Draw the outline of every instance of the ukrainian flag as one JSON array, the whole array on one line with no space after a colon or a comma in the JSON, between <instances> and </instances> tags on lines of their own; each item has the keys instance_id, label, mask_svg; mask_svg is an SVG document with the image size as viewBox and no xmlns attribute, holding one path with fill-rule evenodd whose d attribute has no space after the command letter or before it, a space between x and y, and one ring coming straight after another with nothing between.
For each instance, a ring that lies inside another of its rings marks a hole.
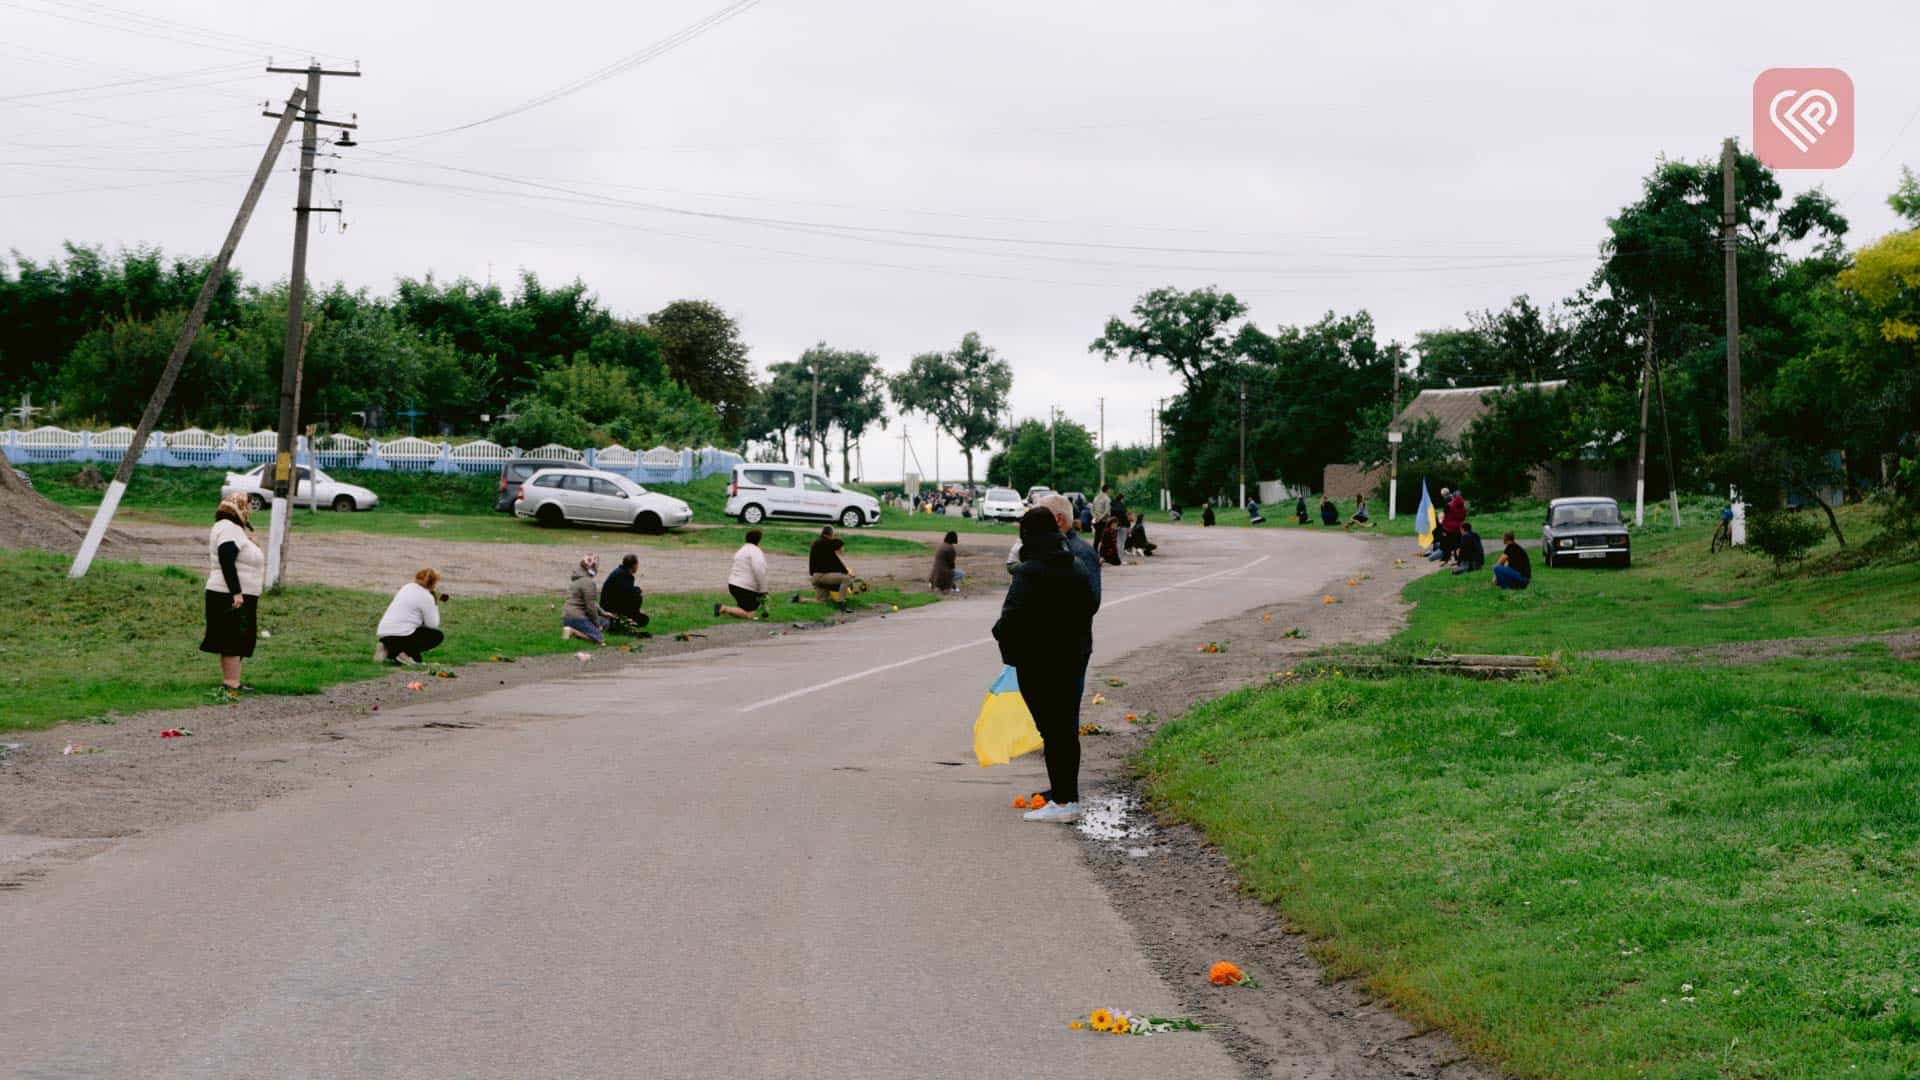
<instances>
[{"instance_id":1,"label":"ukrainian flag","mask_svg":"<svg viewBox=\"0 0 1920 1080\"><path fill-rule=\"evenodd\" d=\"M1422 483L1422 497L1416 515L1416 538L1423 551L1430 549L1433 542L1438 516L1430 497L1426 480L1423 476Z\"/></svg>"},{"instance_id":2,"label":"ukrainian flag","mask_svg":"<svg viewBox=\"0 0 1920 1080\"><path fill-rule=\"evenodd\" d=\"M1005 666L987 693L974 727L974 750L982 767L1009 763L1014 758L1041 748L1043 741L1020 693L1016 670L1011 666Z\"/></svg>"}]
</instances>

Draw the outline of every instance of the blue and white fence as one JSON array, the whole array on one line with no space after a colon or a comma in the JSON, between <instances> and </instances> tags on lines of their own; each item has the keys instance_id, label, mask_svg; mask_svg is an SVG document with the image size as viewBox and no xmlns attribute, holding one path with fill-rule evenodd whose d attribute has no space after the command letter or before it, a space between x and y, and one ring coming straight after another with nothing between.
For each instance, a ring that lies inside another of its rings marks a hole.
<instances>
[{"instance_id":1,"label":"blue and white fence","mask_svg":"<svg viewBox=\"0 0 1920 1080\"><path fill-rule=\"evenodd\" d=\"M713 447L674 449L662 446L641 452L619 446L579 449L550 444L527 451L482 440L454 445L411 437L383 441L336 434L319 438L311 448L303 446L303 459L309 451L321 469L494 474L507 462L520 458L566 461L624 475L640 483L684 483L730 470L745 458ZM246 469L272 460L278 442L274 432L262 431L247 435L217 434L189 428L175 433L153 433L136 464L141 466ZM131 442L133 430L123 427L100 432L73 432L50 426L23 431L0 431L0 450L11 464L70 463L119 463Z\"/></svg>"}]
</instances>

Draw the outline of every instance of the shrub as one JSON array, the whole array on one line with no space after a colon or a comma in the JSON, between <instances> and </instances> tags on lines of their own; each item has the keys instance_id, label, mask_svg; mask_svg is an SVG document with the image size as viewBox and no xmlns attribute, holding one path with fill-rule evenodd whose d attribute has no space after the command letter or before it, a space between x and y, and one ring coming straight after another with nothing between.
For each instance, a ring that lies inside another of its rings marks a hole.
<instances>
[{"instance_id":1,"label":"shrub","mask_svg":"<svg viewBox=\"0 0 1920 1080\"><path fill-rule=\"evenodd\" d=\"M1786 510L1777 510L1748 515L1747 523L1747 545L1752 551L1771 557L1777 567L1783 568L1789 563L1800 559L1820 543L1827 529L1809 515Z\"/></svg>"}]
</instances>

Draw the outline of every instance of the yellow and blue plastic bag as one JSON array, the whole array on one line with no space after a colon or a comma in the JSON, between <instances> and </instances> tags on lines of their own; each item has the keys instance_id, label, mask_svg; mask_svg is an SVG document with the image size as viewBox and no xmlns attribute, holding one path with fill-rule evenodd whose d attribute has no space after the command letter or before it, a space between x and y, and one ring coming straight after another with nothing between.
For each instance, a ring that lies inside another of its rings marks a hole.
<instances>
[{"instance_id":1,"label":"yellow and blue plastic bag","mask_svg":"<svg viewBox=\"0 0 1920 1080\"><path fill-rule=\"evenodd\" d=\"M1006 665L987 693L974 727L974 750L982 767L1009 763L1014 758L1041 748L1043 741L1020 693L1016 670Z\"/></svg>"}]
</instances>

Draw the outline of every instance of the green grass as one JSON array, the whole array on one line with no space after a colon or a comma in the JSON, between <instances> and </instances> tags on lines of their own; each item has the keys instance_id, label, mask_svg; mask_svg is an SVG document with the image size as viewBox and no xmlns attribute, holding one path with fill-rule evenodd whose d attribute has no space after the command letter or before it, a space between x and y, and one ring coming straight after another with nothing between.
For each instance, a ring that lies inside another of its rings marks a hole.
<instances>
[{"instance_id":1,"label":"green grass","mask_svg":"<svg viewBox=\"0 0 1920 1080\"><path fill-rule=\"evenodd\" d=\"M691 529L651 538L626 530L582 527L547 529L492 509L497 491L497 477L450 474L330 470L336 479L369 487L382 497L376 510L348 514L296 509L296 532L423 536L452 541L657 546L736 547L741 541L741 528ZM150 468L136 471L121 505L134 518L180 524L203 525L210 521L224 475L222 470ZM86 510L98 505L102 494L71 483L81 465L39 465L25 468L39 490L54 502ZM688 485L652 484L648 489L686 500L694 510L696 523L725 523L726 477L715 476ZM846 532L848 557L918 554L928 552L927 546L910 540ZM767 526L763 547L771 552L804 556L818 528Z\"/></svg>"},{"instance_id":2,"label":"green grass","mask_svg":"<svg viewBox=\"0 0 1920 1080\"><path fill-rule=\"evenodd\" d=\"M1359 975L1377 992L1523 1077L1916 1077L1920 1065L1920 767L1920 667L1884 657L1845 662L1783 661L1729 672L1668 666L1584 665L1548 684L1472 682L1407 675L1374 682L1337 678L1227 697L1167 726L1144 756L1150 793L1159 804L1199 824L1232 860L1247 886L1311 936L1334 975Z\"/></svg>"},{"instance_id":3,"label":"green grass","mask_svg":"<svg viewBox=\"0 0 1920 1080\"><path fill-rule=\"evenodd\" d=\"M1652 527L1634 532L1634 566L1625 570L1573 567L1547 570L1538 552L1537 535L1528 545L1535 575L1530 589L1516 592L1491 588L1488 573L1467 575L1435 574L1410 583L1404 595L1416 605L1401 641L1418 647L1434 643L1456 651L1547 653L1557 649L1586 650L1651 646L1686 646L1787 637L1853 634L1920 626L1920 562L1870 564L1842 571L1839 550L1829 538L1802 567L1779 573L1769 561L1743 551L1708 552L1712 527L1705 514L1693 514L1696 523L1682 528ZM1841 522L1854 545L1872 544L1865 510L1848 509ZM1489 542L1488 556L1497 558L1497 548Z\"/></svg>"},{"instance_id":4,"label":"green grass","mask_svg":"<svg viewBox=\"0 0 1920 1080\"><path fill-rule=\"evenodd\" d=\"M58 722L209 703L219 678L214 658L199 653L204 575L180 569L98 561L78 583L66 578L66 557L0 550L0 621L9 631L0 641L0 729L45 727ZM261 600L260 627L271 633L245 668L247 681L269 694L313 694L340 683L376 677L388 670L371 662L372 633L389 597L370 592L315 586L293 586ZM482 661L496 654L515 656L576 651L580 646L559 639L560 595L457 598L441 606L448 641L431 659L448 665ZM656 637L716 624L710 608L722 593L650 594L646 603ZM856 607L896 603L905 608L931 602L930 594L877 589L854 600ZM775 610L783 621L825 621L834 613L823 605L780 605Z\"/></svg>"}]
</instances>

